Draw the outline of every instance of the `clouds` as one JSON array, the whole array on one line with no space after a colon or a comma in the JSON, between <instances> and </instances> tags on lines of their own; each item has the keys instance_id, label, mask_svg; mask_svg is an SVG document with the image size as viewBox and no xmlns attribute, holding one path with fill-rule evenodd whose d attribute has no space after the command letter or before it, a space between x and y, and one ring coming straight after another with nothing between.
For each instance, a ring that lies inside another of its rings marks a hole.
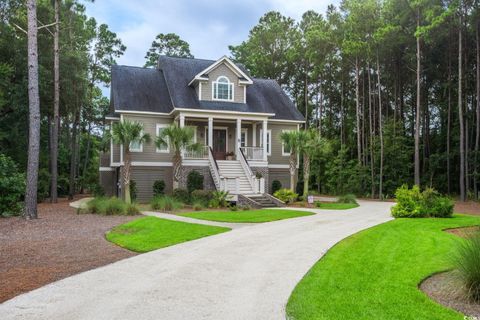
<instances>
[{"instance_id":1,"label":"clouds","mask_svg":"<svg viewBox=\"0 0 480 320\"><path fill-rule=\"evenodd\" d=\"M138 66L143 66L145 53L158 33L175 33L190 44L190 48L194 56L199 58L216 59L225 54L229 54L228 45L235 45L240 43L248 37L248 32L265 12L272 10L276 10L295 19L300 19L303 12L312 9L323 13L329 4L338 0L329 1L321 0L247 0L240 1L230 0L171 0L167 1L161 0L124 1L116 0L99 0L87 5L87 14L96 18L98 22L108 24L111 30L117 33L127 47L125 55L119 59L118 64Z\"/></svg>"}]
</instances>

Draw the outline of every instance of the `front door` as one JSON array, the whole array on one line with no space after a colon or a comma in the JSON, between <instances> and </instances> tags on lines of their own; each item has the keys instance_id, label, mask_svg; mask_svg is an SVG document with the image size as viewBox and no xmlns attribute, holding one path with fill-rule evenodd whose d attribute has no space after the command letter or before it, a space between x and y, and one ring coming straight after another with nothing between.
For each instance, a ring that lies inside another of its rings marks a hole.
<instances>
[{"instance_id":1,"label":"front door","mask_svg":"<svg viewBox=\"0 0 480 320\"><path fill-rule=\"evenodd\" d=\"M226 158L226 130L222 130L214 129L213 132L213 154L216 160L225 160Z\"/></svg>"}]
</instances>

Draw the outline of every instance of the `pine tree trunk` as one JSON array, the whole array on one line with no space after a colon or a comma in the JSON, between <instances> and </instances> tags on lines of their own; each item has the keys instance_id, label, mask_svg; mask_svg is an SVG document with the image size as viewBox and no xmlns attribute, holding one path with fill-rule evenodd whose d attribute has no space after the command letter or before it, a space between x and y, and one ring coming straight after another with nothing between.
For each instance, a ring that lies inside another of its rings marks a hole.
<instances>
[{"instance_id":1,"label":"pine tree trunk","mask_svg":"<svg viewBox=\"0 0 480 320\"><path fill-rule=\"evenodd\" d=\"M480 164L478 159L480 150L480 18L477 18L476 27L476 132L475 141L474 174L474 189L475 197L478 201L479 192L478 187L478 168Z\"/></svg>"},{"instance_id":2,"label":"pine tree trunk","mask_svg":"<svg viewBox=\"0 0 480 320\"><path fill-rule=\"evenodd\" d=\"M91 146L91 122L88 123L87 140L87 144L85 153L85 157L83 165L82 173L83 183L84 185L85 183L85 179L87 172L88 167L90 150ZM83 184L82 186L83 189Z\"/></svg>"},{"instance_id":3,"label":"pine tree trunk","mask_svg":"<svg viewBox=\"0 0 480 320\"><path fill-rule=\"evenodd\" d=\"M37 218L37 200L38 180L39 160L40 138L40 105L38 79L38 54L37 35L36 0L27 0L27 6L28 28L28 87L29 109L29 136L28 153L27 176L27 181L25 197L25 219L33 219Z\"/></svg>"},{"instance_id":4,"label":"pine tree trunk","mask_svg":"<svg viewBox=\"0 0 480 320\"><path fill-rule=\"evenodd\" d=\"M462 90L462 83L463 79L462 70L462 54L463 56L462 47L462 14L463 13L459 12L459 20L458 43L458 105L459 121L460 139L459 143L460 165L460 179L459 183L460 191L460 197L461 201L466 201L465 186L465 168L464 131L464 121L463 116L462 97L463 97Z\"/></svg>"},{"instance_id":5,"label":"pine tree trunk","mask_svg":"<svg viewBox=\"0 0 480 320\"><path fill-rule=\"evenodd\" d=\"M448 194L452 193L451 192L451 177L450 173L451 161L451 154L450 150L451 144L451 137L450 139L451 131L451 64L450 49L449 51L448 74L448 98L447 121L447 133L446 142L447 164L447 186Z\"/></svg>"},{"instance_id":6,"label":"pine tree trunk","mask_svg":"<svg viewBox=\"0 0 480 320\"><path fill-rule=\"evenodd\" d=\"M51 126L51 135L50 139L51 143L51 152L50 154L51 168L50 202L57 203L58 191L57 185L58 183L58 149L59 115L59 66L59 0L54 0L55 20L54 45L54 95L53 118Z\"/></svg>"},{"instance_id":7,"label":"pine tree trunk","mask_svg":"<svg viewBox=\"0 0 480 320\"><path fill-rule=\"evenodd\" d=\"M379 61L378 52L377 53L377 70L378 88L379 110L379 126L380 148L380 160L379 183L379 199L383 199L383 161L384 153L383 134L383 130L382 121L383 123L382 114L382 109L381 86L381 78Z\"/></svg>"},{"instance_id":8,"label":"pine tree trunk","mask_svg":"<svg viewBox=\"0 0 480 320\"><path fill-rule=\"evenodd\" d=\"M375 171L374 162L375 164L374 157L374 142L373 138L374 134L373 129L373 114L372 110L371 87L371 81L370 68L370 64L368 64L368 96L369 112L369 116L370 146L370 158L371 180L371 197L374 198L375 196Z\"/></svg>"},{"instance_id":9,"label":"pine tree trunk","mask_svg":"<svg viewBox=\"0 0 480 320\"><path fill-rule=\"evenodd\" d=\"M356 99L356 119L357 141L357 154L358 164L361 165L362 154L361 145L361 135L360 120L360 116L359 85L359 67L358 58L356 58L355 63L355 79L356 93L355 91Z\"/></svg>"},{"instance_id":10,"label":"pine tree trunk","mask_svg":"<svg viewBox=\"0 0 480 320\"><path fill-rule=\"evenodd\" d=\"M76 171L77 151L78 147L77 140L77 135L80 113L81 112L77 109L75 112L73 126L72 125L71 144L71 152L70 163L69 186L69 199L72 200L76 192ZM78 108L78 106L75 107Z\"/></svg>"},{"instance_id":11,"label":"pine tree trunk","mask_svg":"<svg viewBox=\"0 0 480 320\"><path fill-rule=\"evenodd\" d=\"M307 130L308 126L308 83L307 74L307 70L305 67L305 76L304 91L304 95L305 113L305 127Z\"/></svg>"},{"instance_id":12,"label":"pine tree trunk","mask_svg":"<svg viewBox=\"0 0 480 320\"><path fill-rule=\"evenodd\" d=\"M420 37L417 36L416 41L416 46L417 50L416 55L417 64L416 77L416 108L415 131L415 141L414 164L414 183L419 186L420 184L420 156L419 152L420 138L420 131L421 97L421 86L420 82L421 68L421 56ZM418 8L417 10L417 30L420 26L420 13Z\"/></svg>"}]
</instances>

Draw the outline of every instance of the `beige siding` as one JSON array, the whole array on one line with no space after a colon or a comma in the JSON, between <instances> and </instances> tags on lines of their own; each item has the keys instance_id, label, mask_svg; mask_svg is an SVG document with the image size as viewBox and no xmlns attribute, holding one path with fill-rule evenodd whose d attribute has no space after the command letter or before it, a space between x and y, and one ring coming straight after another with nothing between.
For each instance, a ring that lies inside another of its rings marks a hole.
<instances>
[{"instance_id":1,"label":"beige siding","mask_svg":"<svg viewBox=\"0 0 480 320\"><path fill-rule=\"evenodd\" d=\"M208 74L209 78L209 81L204 81L202 84L202 100L213 100L212 93L213 82L217 80L218 77L222 76L226 76L230 82L233 82L233 89L234 87L233 98L234 98L233 102L240 103L244 103L244 95L245 85L239 85L238 76L228 67L223 63L214 69Z\"/></svg>"},{"instance_id":2,"label":"beige siding","mask_svg":"<svg viewBox=\"0 0 480 320\"><path fill-rule=\"evenodd\" d=\"M271 130L272 137L271 140L272 145L271 148L271 155L267 157L269 164L282 164L289 165L289 156L282 156L282 144L280 136L283 130L297 130L297 124L282 124L278 123L268 122L267 126L267 130ZM258 122L257 125L257 129L256 138L257 142L256 146L260 146L260 141L262 138L260 134L262 127L262 123Z\"/></svg>"},{"instance_id":3,"label":"beige siding","mask_svg":"<svg viewBox=\"0 0 480 320\"><path fill-rule=\"evenodd\" d=\"M282 184L282 188L290 188L290 176L289 169L278 169L270 168L269 171L269 181L268 190L271 190L272 183L274 180L278 180ZM295 177L295 183L296 183L298 179L297 180L298 170Z\"/></svg>"},{"instance_id":4,"label":"beige siding","mask_svg":"<svg viewBox=\"0 0 480 320\"><path fill-rule=\"evenodd\" d=\"M131 179L135 181L137 189L137 201L142 202L148 202L152 198L153 194L153 185L156 180L163 180L165 183L165 194L171 194L173 184L172 167L132 167L132 172Z\"/></svg>"},{"instance_id":5,"label":"beige siding","mask_svg":"<svg viewBox=\"0 0 480 320\"><path fill-rule=\"evenodd\" d=\"M167 125L172 123L174 119L161 117L150 115L145 116L131 115L124 115L124 120L137 121L144 125L144 132L149 134L151 138L151 142L143 144L143 152L132 152L132 162L172 162L173 153L161 153L156 151L156 147L154 142L156 138L156 128L157 124Z\"/></svg>"}]
</instances>

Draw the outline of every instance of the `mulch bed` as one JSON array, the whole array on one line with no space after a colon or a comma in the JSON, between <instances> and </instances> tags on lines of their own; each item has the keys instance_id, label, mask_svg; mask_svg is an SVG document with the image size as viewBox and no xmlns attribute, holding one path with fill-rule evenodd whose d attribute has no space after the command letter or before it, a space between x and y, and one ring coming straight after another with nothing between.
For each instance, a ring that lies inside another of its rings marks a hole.
<instances>
[{"instance_id":1,"label":"mulch bed","mask_svg":"<svg viewBox=\"0 0 480 320\"><path fill-rule=\"evenodd\" d=\"M462 213L474 215L480 215L480 202L470 201L466 202L456 201L455 206L454 212L458 213Z\"/></svg>"},{"instance_id":2,"label":"mulch bed","mask_svg":"<svg viewBox=\"0 0 480 320\"><path fill-rule=\"evenodd\" d=\"M0 218L0 303L17 295L78 273L102 266L137 254L119 247L105 240L104 233L115 226L139 218L130 216L101 216L89 214L76 214L76 210L70 207L68 199L59 199L59 203L55 204L39 203L39 219L28 221L20 217Z\"/></svg>"},{"instance_id":3,"label":"mulch bed","mask_svg":"<svg viewBox=\"0 0 480 320\"><path fill-rule=\"evenodd\" d=\"M470 227L466 227L449 229L445 229L444 231L455 235L463 238L467 238L472 236L480 231L480 226L472 226Z\"/></svg>"},{"instance_id":4,"label":"mulch bed","mask_svg":"<svg viewBox=\"0 0 480 320\"><path fill-rule=\"evenodd\" d=\"M450 308L454 309L466 315L479 318L480 320L480 304L470 301L466 295L458 278L456 277L454 272L442 272L434 275L428 278L421 283L420 288L421 290L438 303Z\"/></svg>"}]
</instances>

